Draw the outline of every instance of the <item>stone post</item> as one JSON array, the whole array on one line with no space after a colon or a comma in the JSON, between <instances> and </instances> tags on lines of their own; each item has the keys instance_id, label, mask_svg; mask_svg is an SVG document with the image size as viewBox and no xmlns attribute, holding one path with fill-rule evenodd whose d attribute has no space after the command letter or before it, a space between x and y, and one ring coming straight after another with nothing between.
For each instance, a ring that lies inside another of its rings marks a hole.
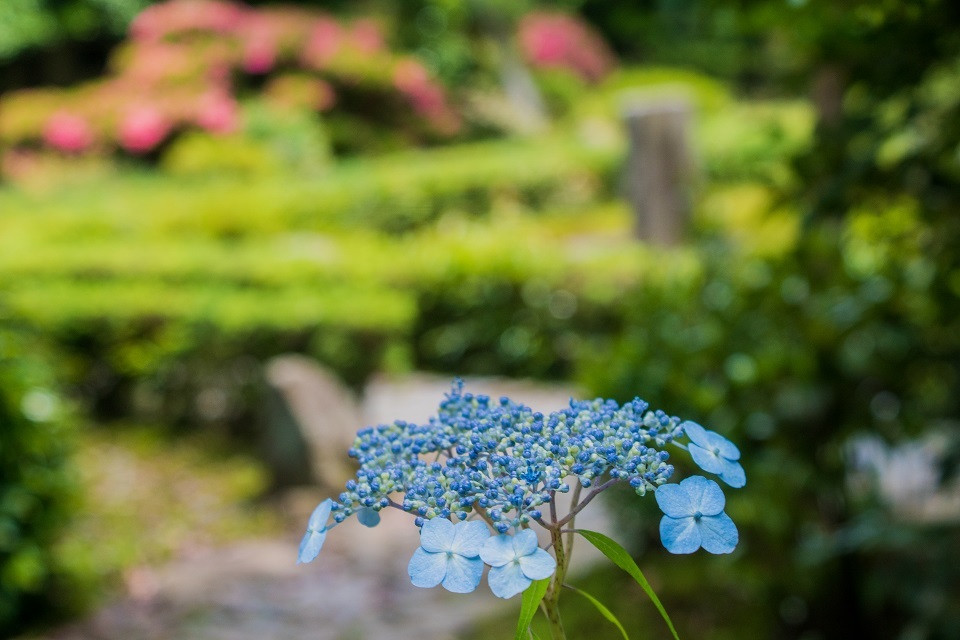
<instances>
[{"instance_id":1,"label":"stone post","mask_svg":"<svg viewBox=\"0 0 960 640\"><path fill-rule=\"evenodd\" d=\"M696 168L690 144L690 131L692 108L687 100L681 98L631 99L623 113L629 138L629 154L623 178L625 194L635 213L635 232L639 239L656 245L674 245L683 241L690 213L691 192L694 182Z\"/></svg>"}]
</instances>

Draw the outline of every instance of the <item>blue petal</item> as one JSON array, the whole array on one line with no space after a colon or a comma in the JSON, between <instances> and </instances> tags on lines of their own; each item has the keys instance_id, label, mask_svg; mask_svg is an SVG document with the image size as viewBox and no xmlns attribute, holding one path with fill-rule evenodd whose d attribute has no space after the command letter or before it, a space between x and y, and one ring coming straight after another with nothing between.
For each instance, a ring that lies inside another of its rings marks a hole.
<instances>
[{"instance_id":1,"label":"blue petal","mask_svg":"<svg viewBox=\"0 0 960 640\"><path fill-rule=\"evenodd\" d=\"M707 450L714 451L721 457L731 460L738 460L740 457L740 453L737 447L731 442L719 434L713 431L708 431L698 424L691 421L686 421L680 425L692 442Z\"/></svg>"},{"instance_id":2,"label":"blue petal","mask_svg":"<svg viewBox=\"0 0 960 640\"><path fill-rule=\"evenodd\" d=\"M701 534L695 521L692 517L675 519L665 515L660 521L660 533L662 544L670 553L679 554L690 554L700 548L702 540Z\"/></svg>"},{"instance_id":3,"label":"blue petal","mask_svg":"<svg viewBox=\"0 0 960 640\"><path fill-rule=\"evenodd\" d=\"M447 565L447 557L445 553L431 553L418 548L414 553L408 565L408 573L414 586L429 588L437 586L445 578Z\"/></svg>"},{"instance_id":4,"label":"blue petal","mask_svg":"<svg viewBox=\"0 0 960 640\"><path fill-rule=\"evenodd\" d=\"M686 514L692 516L698 511L704 516L713 516L722 512L725 505L725 498L722 490L717 483L701 476L692 476L680 482L679 487L686 492L693 512Z\"/></svg>"},{"instance_id":5,"label":"blue petal","mask_svg":"<svg viewBox=\"0 0 960 640\"><path fill-rule=\"evenodd\" d=\"M326 535L326 530L318 531L308 530L304 536L300 544L297 564L311 562L317 557L323 545Z\"/></svg>"},{"instance_id":6,"label":"blue petal","mask_svg":"<svg viewBox=\"0 0 960 640\"><path fill-rule=\"evenodd\" d=\"M363 525L371 528L376 526L381 522L381 517L378 512L370 508L362 508L356 512L358 521Z\"/></svg>"},{"instance_id":7,"label":"blue petal","mask_svg":"<svg viewBox=\"0 0 960 640\"><path fill-rule=\"evenodd\" d=\"M735 548L738 542L738 531L733 521L724 512L718 515L700 518L699 526L702 538L702 546L707 551L714 554L722 554L731 553Z\"/></svg>"},{"instance_id":8,"label":"blue petal","mask_svg":"<svg viewBox=\"0 0 960 640\"><path fill-rule=\"evenodd\" d=\"M710 446L707 448L716 449L720 456L729 460L739 460L741 455L739 449L730 441L721 435L712 431L706 432L710 438Z\"/></svg>"},{"instance_id":9,"label":"blue petal","mask_svg":"<svg viewBox=\"0 0 960 640\"><path fill-rule=\"evenodd\" d=\"M688 450L695 463L702 469L708 472L718 474L722 472L725 460L712 451L704 448L692 442L688 447Z\"/></svg>"},{"instance_id":10,"label":"blue petal","mask_svg":"<svg viewBox=\"0 0 960 640\"><path fill-rule=\"evenodd\" d=\"M709 441L706 430L700 425L691 421L685 421L680 426L691 441L703 447L708 447Z\"/></svg>"},{"instance_id":11,"label":"blue petal","mask_svg":"<svg viewBox=\"0 0 960 640\"><path fill-rule=\"evenodd\" d=\"M432 553L437 553L449 551L452 545L454 537L454 526L451 521L441 517L436 517L424 523L421 529L421 538L420 543L422 548Z\"/></svg>"},{"instance_id":12,"label":"blue petal","mask_svg":"<svg viewBox=\"0 0 960 640\"><path fill-rule=\"evenodd\" d=\"M494 567L498 567L506 565L516 559L516 552L514 548L513 537L503 534L488 538L484 543L480 553L480 557L482 561Z\"/></svg>"},{"instance_id":13,"label":"blue petal","mask_svg":"<svg viewBox=\"0 0 960 640\"><path fill-rule=\"evenodd\" d=\"M510 598L528 588L533 582L523 574L519 564L511 562L504 566L491 568L489 573L488 580L491 590L497 597L504 598Z\"/></svg>"},{"instance_id":14,"label":"blue petal","mask_svg":"<svg viewBox=\"0 0 960 640\"><path fill-rule=\"evenodd\" d=\"M695 511L691 503L688 491L676 484L664 484L657 488L654 494L658 505L665 515L675 518L679 518L692 516Z\"/></svg>"},{"instance_id":15,"label":"blue petal","mask_svg":"<svg viewBox=\"0 0 960 640\"><path fill-rule=\"evenodd\" d=\"M441 585L447 590L456 593L468 593L474 591L481 580L484 564L479 558L468 558L454 553L446 558L446 573Z\"/></svg>"},{"instance_id":16,"label":"blue petal","mask_svg":"<svg viewBox=\"0 0 960 640\"><path fill-rule=\"evenodd\" d=\"M451 545L449 549L455 553L468 558L474 558L479 555L486 540L490 538L491 534L489 529L485 523L477 521L466 522L465 520L454 525L454 533Z\"/></svg>"},{"instance_id":17,"label":"blue petal","mask_svg":"<svg viewBox=\"0 0 960 640\"><path fill-rule=\"evenodd\" d=\"M307 529L319 532L326 529L326 525L330 515L333 502L331 499L326 499L319 504L312 513L308 521Z\"/></svg>"},{"instance_id":18,"label":"blue petal","mask_svg":"<svg viewBox=\"0 0 960 640\"><path fill-rule=\"evenodd\" d=\"M742 466L739 462L727 460L724 464L723 468L719 475L720 479L727 483L730 487L739 488L745 486L746 482L745 472Z\"/></svg>"},{"instance_id":19,"label":"blue petal","mask_svg":"<svg viewBox=\"0 0 960 640\"><path fill-rule=\"evenodd\" d=\"M550 554L542 549L538 548L531 554L525 555L519 559L520 568L524 576L532 580L540 580L550 577L554 572L556 568L556 561Z\"/></svg>"},{"instance_id":20,"label":"blue petal","mask_svg":"<svg viewBox=\"0 0 960 640\"><path fill-rule=\"evenodd\" d=\"M535 552L538 548L538 540L535 532L529 529L525 529L517 533L513 538L513 547L517 557L527 556Z\"/></svg>"}]
</instances>

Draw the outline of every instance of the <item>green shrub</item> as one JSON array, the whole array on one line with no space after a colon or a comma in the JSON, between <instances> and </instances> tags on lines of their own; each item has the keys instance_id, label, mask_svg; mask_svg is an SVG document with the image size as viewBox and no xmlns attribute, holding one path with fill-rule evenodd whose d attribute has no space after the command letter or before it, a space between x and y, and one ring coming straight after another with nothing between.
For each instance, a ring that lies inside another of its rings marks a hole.
<instances>
[{"instance_id":1,"label":"green shrub","mask_svg":"<svg viewBox=\"0 0 960 640\"><path fill-rule=\"evenodd\" d=\"M48 623L83 600L83 594L72 589L74 577L58 553L57 546L75 506L77 487L69 462L73 443L70 430L64 421L48 363L41 358L36 338L0 324L0 635L7 637L26 626L40 622Z\"/></svg>"},{"instance_id":2,"label":"green shrub","mask_svg":"<svg viewBox=\"0 0 960 640\"><path fill-rule=\"evenodd\" d=\"M739 440L748 477L748 489L727 507L740 526L745 552L736 556L737 575L752 576L737 587L746 591L732 617L767 610L765 638L807 630L830 638L866 632L872 637L897 637L894 630L925 628L930 638L949 638L960 624L957 595L950 585L958 579L956 568L943 565L960 543L947 514L922 518L902 506L893 508L877 486L855 474L854 441L868 435L893 444L934 437L944 441L947 451L960 452L955 426L960 415L960 323L955 294L946 293L955 277L945 265L956 264L956 236L922 221L915 200L881 200L849 212L845 223L819 223L777 255L738 250L717 242L705 244L705 269L670 289L639 287L623 297L623 314L628 320L616 337L598 336L585 348L581 380L596 394L623 400L636 395ZM657 513L631 514L643 538L654 539ZM782 603L798 603L806 614L778 618ZM944 487L950 487L947 454L941 459ZM922 583L925 594L938 593L937 601L925 600L915 588ZM896 573L909 566L910 588ZM902 471L885 482L908 482Z\"/></svg>"}]
</instances>

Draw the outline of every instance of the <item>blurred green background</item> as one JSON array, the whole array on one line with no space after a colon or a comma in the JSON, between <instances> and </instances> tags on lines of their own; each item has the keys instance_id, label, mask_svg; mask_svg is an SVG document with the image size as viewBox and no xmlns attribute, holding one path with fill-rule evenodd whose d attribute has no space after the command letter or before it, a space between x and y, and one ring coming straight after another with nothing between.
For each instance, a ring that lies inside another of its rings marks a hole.
<instances>
[{"instance_id":1,"label":"blurred green background","mask_svg":"<svg viewBox=\"0 0 960 640\"><path fill-rule=\"evenodd\" d=\"M267 501L272 482L257 454L262 363L280 353L314 356L358 390L376 372L430 371L576 382L590 394L626 400L635 396L727 435L742 448L749 485L727 501L742 541L731 557L668 557L659 545L654 504L612 494L611 507L684 638L960 638L960 5L953 0L571 0L565 1L445 0L255 3L126 0L4 0L0 5L0 638L81 616L116 594L131 568L164 562L185 545L275 534L292 525ZM625 95L684 96L695 108L691 136L700 171L686 241L665 247L635 239L631 207L621 196L627 144L622 117ZM616 573L600 571L585 583L627 623L661 638L657 619ZM571 637L595 637L596 613L571 595L565 611ZM135 490L117 492L119 467L137 469ZM496 619L474 637L495 637Z\"/></svg>"}]
</instances>

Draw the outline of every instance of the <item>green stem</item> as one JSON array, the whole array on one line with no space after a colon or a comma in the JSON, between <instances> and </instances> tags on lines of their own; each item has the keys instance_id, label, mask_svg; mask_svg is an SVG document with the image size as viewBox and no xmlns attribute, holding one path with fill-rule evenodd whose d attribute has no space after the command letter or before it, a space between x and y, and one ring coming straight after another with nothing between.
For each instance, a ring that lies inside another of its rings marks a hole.
<instances>
[{"instance_id":1,"label":"green stem","mask_svg":"<svg viewBox=\"0 0 960 640\"><path fill-rule=\"evenodd\" d=\"M556 572L542 603L544 612L547 618L551 635L551 640L567 640L559 613L559 599L568 564L561 533L559 527L550 528L552 542L557 564Z\"/></svg>"}]
</instances>

